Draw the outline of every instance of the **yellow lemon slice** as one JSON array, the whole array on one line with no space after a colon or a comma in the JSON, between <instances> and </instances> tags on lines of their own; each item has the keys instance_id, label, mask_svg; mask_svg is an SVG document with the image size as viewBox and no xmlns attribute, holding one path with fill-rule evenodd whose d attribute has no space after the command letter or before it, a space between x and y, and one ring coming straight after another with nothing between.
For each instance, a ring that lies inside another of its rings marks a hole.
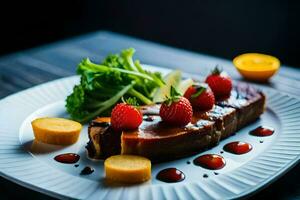
<instances>
[{"instance_id":1,"label":"yellow lemon slice","mask_svg":"<svg viewBox=\"0 0 300 200\"><path fill-rule=\"evenodd\" d=\"M110 180L118 182L127 183L137 183L144 182L150 179L151 177L151 161L148 159L144 157L132 155L115 155L117 156L112 156L106 159L104 163L105 169L105 174L107 179Z\"/></svg>"},{"instance_id":2,"label":"yellow lemon slice","mask_svg":"<svg viewBox=\"0 0 300 200\"><path fill-rule=\"evenodd\" d=\"M62 118L38 118L31 122L35 138L38 141L50 144L63 145L67 145L75 143L78 140L80 132L82 128L82 126L80 123L70 120Z\"/></svg>"},{"instance_id":3,"label":"yellow lemon slice","mask_svg":"<svg viewBox=\"0 0 300 200\"><path fill-rule=\"evenodd\" d=\"M167 98L165 97L170 95L170 90L172 85L176 90L181 81L182 74L180 70L175 70L173 71L172 71L163 78L165 83L166 84L162 86L156 90L153 97L153 101L156 103L158 102L162 102L166 99Z\"/></svg>"},{"instance_id":4,"label":"yellow lemon slice","mask_svg":"<svg viewBox=\"0 0 300 200\"><path fill-rule=\"evenodd\" d=\"M234 58L233 63L242 76L247 79L257 81L266 81L276 73L280 66L280 61L275 57L268 55L256 53L247 53L238 56Z\"/></svg>"}]
</instances>

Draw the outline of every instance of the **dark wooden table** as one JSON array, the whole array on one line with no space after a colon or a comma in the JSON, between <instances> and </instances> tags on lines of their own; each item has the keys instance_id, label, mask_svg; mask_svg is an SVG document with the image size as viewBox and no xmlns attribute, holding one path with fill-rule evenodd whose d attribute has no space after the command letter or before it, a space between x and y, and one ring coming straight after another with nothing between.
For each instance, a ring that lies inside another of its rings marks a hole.
<instances>
[{"instance_id":1,"label":"dark wooden table","mask_svg":"<svg viewBox=\"0 0 300 200\"><path fill-rule=\"evenodd\" d=\"M231 61L219 58L177 49L161 45L106 31L100 31L94 33L74 38L48 45L8 55L0 58L0 98L33 86L39 84L66 76L74 75L76 67L80 60L85 57L88 57L94 61L101 61L107 54L119 52L123 48L134 47L137 51L136 58L140 59L142 63L172 68L177 68L193 74L205 76L217 64L223 67L235 80L242 79L233 66ZM299 164L272 184L263 189L250 198L252 199L300 199L300 164ZM289 95L299 98L300 92L300 70L286 66L282 66L278 74L266 85ZM0 199L53 199L44 195L19 186L1 177L0 182Z\"/></svg>"}]
</instances>

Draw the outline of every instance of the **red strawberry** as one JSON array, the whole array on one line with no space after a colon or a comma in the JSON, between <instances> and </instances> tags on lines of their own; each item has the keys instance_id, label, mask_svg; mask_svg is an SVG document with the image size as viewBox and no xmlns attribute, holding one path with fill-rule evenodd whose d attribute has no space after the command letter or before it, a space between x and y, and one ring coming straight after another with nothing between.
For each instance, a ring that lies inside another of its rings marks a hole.
<instances>
[{"instance_id":1,"label":"red strawberry","mask_svg":"<svg viewBox=\"0 0 300 200\"><path fill-rule=\"evenodd\" d=\"M190 100L192 95L196 93L197 91L196 87L192 86L190 86L186 91L184 94L184 97L188 99L189 100Z\"/></svg>"},{"instance_id":2,"label":"red strawberry","mask_svg":"<svg viewBox=\"0 0 300 200\"><path fill-rule=\"evenodd\" d=\"M214 95L212 91L207 84L198 84L200 85L195 85L190 87L185 93L184 96L189 99L194 109L199 110L206 111L212 109L215 103L215 99Z\"/></svg>"},{"instance_id":3,"label":"red strawberry","mask_svg":"<svg viewBox=\"0 0 300 200\"><path fill-rule=\"evenodd\" d=\"M113 129L117 131L135 129L139 127L139 126L142 122L143 118L141 113L138 109L131 105L124 103L118 103L113 109L111 115L111 124Z\"/></svg>"},{"instance_id":4,"label":"red strawberry","mask_svg":"<svg viewBox=\"0 0 300 200\"><path fill-rule=\"evenodd\" d=\"M163 121L169 124L179 126L184 126L191 122L193 113L192 107L189 101L189 100L184 97L182 97L177 93L173 87L171 89L171 97L169 97L166 101L162 103L159 114Z\"/></svg>"},{"instance_id":5,"label":"red strawberry","mask_svg":"<svg viewBox=\"0 0 300 200\"><path fill-rule=\"evenodd\" d=\"M225 75L216 67L208 77L207 77L205 82L209 85L212 90L214 94L216 99L222 99L225 97L229 97L232 87L232 82L231 78Z\"/></svg>"}]
</instances>

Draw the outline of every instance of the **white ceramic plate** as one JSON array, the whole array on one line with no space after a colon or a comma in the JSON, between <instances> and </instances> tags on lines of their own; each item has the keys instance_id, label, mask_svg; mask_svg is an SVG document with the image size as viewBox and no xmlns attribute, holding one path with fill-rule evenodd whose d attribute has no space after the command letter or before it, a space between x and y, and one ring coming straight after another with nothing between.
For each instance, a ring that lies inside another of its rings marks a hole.
<instances>
[{"instance_id":1,"label":"white ceramic plate","mask_svg":"<svg viewBox=\"0 0 300 200\"><path fill-rule=\"evenodd\" d=\"M28 188L59 198L93 199L227 199L241 197L252 193L273 181L298 162L300 153L300 101L271 89L261 88L267 96L267 110L258 121L241 130L235 135L221 142L218 146L203 153L219 153L222 149L223 145L231 141L246 141L253 145L253 150L243 155L233 155L226 152L222 154L226 161L226 166L218 171L219 175L215 175L213 171L204 169L191 164L187 164L187 161L192 161L196 156L189 157L171 162L153 165L152 174L152 180L143 184L130 186L114 186L106 184L104 180L103 161L93 161L88 159L86 155L85 146L88 140L86 125L81 133L80 139L76 144L66 147L41 144L33 142L33 134L30 123L33 119L41 116L58 117L67 117L64 106L65 99L79 79L74 76L43 84L5 98L0 103L0 168L2 176ZM187 179L178 183L164 183L155 179L157 172L165 167L176 167L185 173ZM54 161L53 156L66 152L79 153L81 157L77 168L72 164L62 164ZM275 128L275 134L271 136L262 138L251 136L247 132L260 125L266 125ZM80 171L87 165L94 166L95 172L90 175L80 175ZM166 74L169 70L162 68L155 68L147 66ZM207 174L209 178L203 178L203 174Z\"/></svg>"}]
</instances>

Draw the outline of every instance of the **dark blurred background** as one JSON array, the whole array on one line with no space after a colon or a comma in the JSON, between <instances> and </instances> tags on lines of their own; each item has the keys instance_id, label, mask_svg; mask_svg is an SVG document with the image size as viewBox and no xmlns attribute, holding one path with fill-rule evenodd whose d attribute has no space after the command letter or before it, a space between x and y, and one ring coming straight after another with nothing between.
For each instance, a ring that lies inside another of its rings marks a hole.
<instances>
[{"instance_id":1,"label":"dark blurred background","mask_svg":"<svg viewBox=\"0 0 300 200\"><path fill-rule=\"evenodd\" d=\"M105 29L177 47L232 59L235 55L245 52L260 52L274 55L280 58L283 63L300 67L300 59L298 59L300 42L300 28L299 24L300 14L300 2L288 0L274 0L270 1L250 0L245 1L235 0L228 1L216 0L155 1L127 0L120 1L104 0L54 0L37 2L29 1L10 1L9 6L2 6L1 19L0 55L18 50L33 47L38 45L97 30Z\"/></svg>"}]
</instances>

